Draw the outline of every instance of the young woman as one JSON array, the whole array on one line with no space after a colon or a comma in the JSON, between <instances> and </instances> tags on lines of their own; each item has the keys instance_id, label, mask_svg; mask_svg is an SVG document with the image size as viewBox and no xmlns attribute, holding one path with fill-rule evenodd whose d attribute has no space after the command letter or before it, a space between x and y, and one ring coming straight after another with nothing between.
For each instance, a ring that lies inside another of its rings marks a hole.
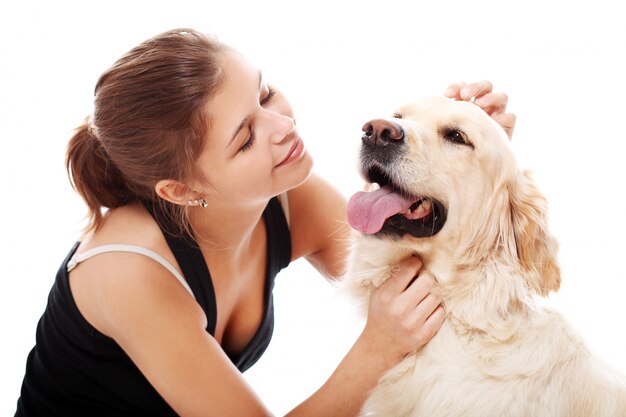
<instances>
[{"instance_id":1,"label":"young woman","mask_svg":"<svg viewBox=\"0 0 626 417\"><path fill-rule=\"evenodd\" d=\"M68 146L67 165L72 183L88 205L92 221L84 235L73 247L58 272L45 311L37 327L37 342L29 356L16 416L180 415L185 416L267 416L271 415L240 375L262 355L271 338L273 323L272 287L275 274L296 258L305 257L324 275L333 279L341 276L347 251L346 202L330 185L311 173L312 161L299 135L291 107L285 97L269 86L261 73L230 48L190 29L179 29L160 34L130 51L101 76L96 86L94 112L77 131ZM354 416L379 377L406 354L426 344L438 330L445 316L438 297L428 294L435 280L414 257L399 265L395 274L373 293L366 327L337 369L318 391L291 412L290 416ZM492 92L490 82L452 85L446 94L457 99L473 98L509 130L514 127L514 116L506 113L506 96Z\"/></svg>"}]
</instances>

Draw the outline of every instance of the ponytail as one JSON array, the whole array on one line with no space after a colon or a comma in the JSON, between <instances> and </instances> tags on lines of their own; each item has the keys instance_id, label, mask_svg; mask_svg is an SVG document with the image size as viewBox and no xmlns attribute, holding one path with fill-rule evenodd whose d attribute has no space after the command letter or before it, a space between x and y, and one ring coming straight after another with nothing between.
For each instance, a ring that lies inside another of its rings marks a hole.
<instances>
[{"instance_id":1,"label":"ponytail","mask_svg":"<svg viewBox=\"0 0 626 417\"><path fill-rule=\"evenodd\" d=\"M203 150L209 123L206 104L222 86L224 78L222 67L223 54L229 49L219 42L191 29L174 29L147 40L124 55L102 74L96 83L92 116L76 130L67 147L66 166L71 184L87 203L89 222L87 231L97 230L103 223L102 207L112 209L136 201L164 206L163 213L175 232L189 233L188 213L185 206L171 203L157 197L154 186L162 179L172 179L185 183L196 178L196 162Z\"/></svg>"},{"instance_id":2,"label":"ponytail","mask_svg":"<svg viewBox=\"0 0 626 417\"><path fill-rule=\"evenodd\" d=\"M74 189L82 196L88 207L89 224L86 230L97 230L102 222L102 216L101 207L114 208L126 204L135 198L125 181L123 175L111 161L101 143L93 133L86 120L75 132L68 144L66 156L66 167L70 181Z\"/></svg>"}]
</instances>

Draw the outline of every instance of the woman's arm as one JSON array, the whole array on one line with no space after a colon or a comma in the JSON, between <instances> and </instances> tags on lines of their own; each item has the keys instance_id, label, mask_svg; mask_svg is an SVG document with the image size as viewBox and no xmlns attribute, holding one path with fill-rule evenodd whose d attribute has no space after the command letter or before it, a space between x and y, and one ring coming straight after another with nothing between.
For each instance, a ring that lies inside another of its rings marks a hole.
<instances>
[{"instance_id":1,"label":"woman's arm","mask_svg":"<svg viewBox=\"0 0 626 417\"><path fill-rule=\"evenodd\" d=\"M335 188L316 174L312 174L302 185L288 192L290 215L291 220L290 227L292 242L292 260L304 257L321 273L328 278L335 279L340 277L344 272L349 248L351 229L347 221L347 201Z\"/></svg>"},{"instance_id":2,"label":"woman's arm","mask_svg":"<svg viewBox=\"0 0 626 417\"><path fill-rule=\"evenodd\" d=\"M196 302L160 265L133 255L124 255L124 269L104 274L93 289L97 295L92 304L90 321L102 332L116 340L154 387L179 415L186 417L204 416L235 417L267 416L271 415L223 351L216 340L206 332L206 317ZM289 417L356 416L367 395L385 371L398 362L408 353L422 346L434 336L444 318L439 299L428 294L435 281L429 273L423 272L412 282L421 267L419 259L413 257L402 263L385 283L372 291L367 323L356 343L326 383L313 395L289 413Z\"/></svg>"},{"instance_id":3,"label":"woman's arm","mask_svg":"<svg viewBox=\"0 0 626 417\"><path fill-rule=\"evenodd\" d=\"M149 259L132 254L115 254L116 265L122 260L125 268L105 268L98 280L94 280L93 294L98 294L91 299L89 321L100 331L115 340L169 405L180 415L185 417L208 416L231 417L252 416L266 417L271 415L214 338L206 331L207 319L201 308L189 293L163 267ZM102 254L97 261L106 262L107 254Z\"/></svg>"},{"instance_id":4,"label":"woman's arm","mask_svg":"<svg viewBox=\"0 0 626 417\"><path fill-rule=\"evenodd\" d=\"M400 264L391 277L379 287L372 290L368 311L367 325L352 348L326 383L313 395L287 415L291 417L327 416L340 417L352 417L357 415L369 393L375 386L386 371L396 364L407 354L420 348L433 338L440 327L445 317L440 298L429 293L435 283L434 277L426 271L420 273L416 280L411 282L421 267L421 262L418 258L412 257Z\"/></svg>"}]
</instances>

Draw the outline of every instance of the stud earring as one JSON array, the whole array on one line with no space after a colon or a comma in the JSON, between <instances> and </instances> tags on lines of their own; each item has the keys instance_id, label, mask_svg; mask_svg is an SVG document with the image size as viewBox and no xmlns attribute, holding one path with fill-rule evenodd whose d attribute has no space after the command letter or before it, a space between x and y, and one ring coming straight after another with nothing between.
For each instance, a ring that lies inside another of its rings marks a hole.
<instances>
[{"instance_id":1,"label":"stud earring","mask_svg":"<svg viewBox=\"0 0 626 417\"><path fill-rule=\"evenodd\" d=\"M203 208L207 207L208 205L204 199L202 198L198 199L189 199L187 203L190 206L200 206Z\"/></svg>"}]
</instances>

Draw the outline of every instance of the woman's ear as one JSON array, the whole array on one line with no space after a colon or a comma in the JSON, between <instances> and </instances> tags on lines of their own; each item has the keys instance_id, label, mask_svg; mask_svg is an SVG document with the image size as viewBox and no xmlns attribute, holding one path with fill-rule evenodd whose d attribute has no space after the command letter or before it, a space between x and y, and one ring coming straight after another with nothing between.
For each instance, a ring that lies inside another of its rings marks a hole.
<instances>
[{"instance_id":1,"label":"woman's ear","mask_svg":"<svg viewBox=\"0 0 626 417\"><path fill-rule=\"evenodd\" d=\"M178 181L170 179L165 179L158 182L155 187L155 190L158 196L169 202L180 205L188 205L191 198L193 198L194 193L188 186Z\"/></svg>"},{"instance_id":2,"label":"woman's ear","mask_svg":"<svg viewBox=\"0 0 626 417\"><path fill-rule=\"evenodd\" d=\"M549 232L547 222L547 202L545 198L540 192L528 172L524 172L519 175L516 183L511 187L510 196L511 219L518 259L527 277L528 284L540 295L545 296L551 291L557 291L560 286L560 270L557 259L558 242Z\"/></svg>"}]
</instances>

